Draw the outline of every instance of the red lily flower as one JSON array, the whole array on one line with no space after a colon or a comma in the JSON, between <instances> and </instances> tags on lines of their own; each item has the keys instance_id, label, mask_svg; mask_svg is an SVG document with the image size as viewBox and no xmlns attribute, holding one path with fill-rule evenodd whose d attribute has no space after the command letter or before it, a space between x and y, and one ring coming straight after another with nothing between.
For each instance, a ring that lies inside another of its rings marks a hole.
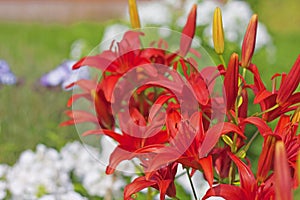
<instances>
[{"instance_id":1,"label":"red lily flower","mask_svg":"<svg viewBox=\"0 0 300 200\"><path fill-rule=\"evenodd\" d=\"M113 139L119 143L115 149L110 156L109 165L107 166L106 173L111 175L115 170L119 163L124 160L129 160L135 157L140 158L142 162L147 159L151 158L151 153L160 148L164 147L164 145L169 139L167 131L163 130L160 130L163 125L164 121L158 120L153 119L153 123L147 126L146 122L143 116L134 108L131 114L134 120L131 121L121 115L119 116L120 122L120 127L122 134L110 130L102 129L96 130L92 130L88 131L83 134L84 136L93 135L105 135ZM159 114L157 117L155 118L160 118Z\"/></svg>"},{"instance_id":2,"label":"red lily flower","mask_svg":"<svg viewBox=\"0 0 300 200\"><path fill-rule=\"evenodd\" d=\"M233 153L228 152L229 156L236 165L238 169L240 180L240 186L237 186L225 184L220 184L213 187L208 190L203 198L203 199L207 199L210 197L215 196L222 197L226 199L235 200L239 200L242 198L246 200L261 199L274 199L275 197L274 187L271 179L266 182L266 183L262 185L258 185L252 172L250 168L237 157Z\"/></svg>"},{"instance_id":3,"label":"red lily flower","mask_svg":"<svg viewBox=\"0 0 300 200\"><path fill-rule=\"evenodd\" d=\"M290 98L293 98L292 95L297 87L298 87L300 80L300 54L297 59L292 68L288 74L285 78L280 86L276 100L276 101L279 105L283 105L288 102ZM297 100L300 101L300 95L298 95Z\"/></svg>"},{"instance_id":4,"label":"red lily flower","mask_svg":"<svg viewBox=\"0 0 300 200\"><path fill-rule=\"evenodd\" d=\"M297 154L300 149L300 138L297 134L298 125L294 124L290 121L290 117L286 115L282 115L279 120L277 126L273 132L266 123L262 119L255 117L251 117L244 120L243 123L249 123L253 124L258 127L260 133L264 138L264 142L261 155L260 155L258 163L257 178L258 183L261 183L268 179L269 173L274 167L275 146L277 141L283 141L286 149L287 158L292 176L296 181L296 174L295 176L296 166Z\"/></svg>"},{"instance_id":5,"label":"red lily flower","mask_svg":"<svg viewBox=\"0 0 300 200\"><path fill-rule=\"evenodd\" d=\"M178 163L171 163L171 164L154 172L147 178L143 176L137 178L131 183L125 187L124 192L124 199L126 200L130 200L132 195L147 187L152 187L160 191L160 199L163 200L165 199L165 195L167 195L170 197L175 197L176 195L176 191L174 181L177 170Z\"/></svg>"},{"instance_id":6,"label":"red lily flower","mask_svg":"<svg viewBox=\"0 0 300 200\"><path fill-rule=\"evenodd\" d=\"M272 92L268 91L261 80L259 73L255 65L251 64L248 69L253 73L254 77L254 85L250 86L254 92L256 96L254 102L255 103L259 103L261 108L262 112L269 111L263 114L263 119L267 121L271 121L275 119L281 115L292 110L294 110L297 108L294 105L300 102L300 92L294 93L299 84L300 80L300 55L296 61L292 68L287 77L282 76L282 81L280 87L278 91L274 87Z\"/></svg>"},{"instance_id":7,"label":"red lily flower","mask_svg":"<svg viewBox=\"0 0 300 200\"><path fill-rule=\"evenodd\" d=\"M177 162L182 164L187 167L191 167L194 169L203 170L206 178L210 185L212 185L213 179L212 162L212 158L210 154L209 154L217 142L221 135L226 134L230 132L234 132L238 134L242 137L244 136L238 127L230 123L218 124L205 131L203 125L202 113L196 113L186 122L175 122L177 126L171 125L177 127L177 131L176 135L173 140L170 140L170 146L163 148L157 150L156 155L151 161L147 170L150 171L154 171L160 167L172 162Z\"/></svg>"}]
</instances>

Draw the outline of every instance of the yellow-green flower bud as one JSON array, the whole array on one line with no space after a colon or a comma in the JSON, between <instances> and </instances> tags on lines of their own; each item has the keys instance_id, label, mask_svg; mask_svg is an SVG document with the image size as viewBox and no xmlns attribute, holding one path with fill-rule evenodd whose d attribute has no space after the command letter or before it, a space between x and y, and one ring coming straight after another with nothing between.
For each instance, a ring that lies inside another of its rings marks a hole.
<instances>
[{"instance_id":1,"label":"yellow-green flower bud","mask_svg":"<svg viewBox=\"0 0 300 200\"><path fill-rule=\"evenodd\" d=\"M135 28L139 28L141 27L140 25L140 21L137 7L136 2L136 0L128 0L129 6L130 21L131 23L132 28L137 29Z\"/></svg>"},{"instance_id":2,"label":"yellow-green flower bud","mask_svg":"<svg viewBox=\"0 0 300 200\"><path fill-rule=\"evenodd\" d=\"M214 12L213 23L213 40L215 52L220 55L221 54L223 54L224 50L224 33L222 21L222 16L221 11L219 7L217 7Z\"/></svg>"}]
</instances>

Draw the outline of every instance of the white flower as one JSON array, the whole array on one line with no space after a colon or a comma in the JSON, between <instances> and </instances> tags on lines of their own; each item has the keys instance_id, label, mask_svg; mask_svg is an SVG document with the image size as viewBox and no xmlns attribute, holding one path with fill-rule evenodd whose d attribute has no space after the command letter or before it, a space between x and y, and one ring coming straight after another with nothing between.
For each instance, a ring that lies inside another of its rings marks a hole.
<instances>
[{"instance_id":1,"label":"white flower","mask_svg":"<svg viewBox=\"0 0 300 200\"><path fill-rule=\"evenodd\" d=\"M5 198L7 194L6 189L7 191L7 183L3 181L0 180L0 200L4 199Z\"/></svg>"},{"instance_id":2,"label":"white flower","mask_svg":"<svg viewBox=\"0 0 300 200\"><path fill-rule=\"evenodd\" d=\"M73 189L68 173L60 168L60 158L59 154L55 149L47 148L43 145L39 145L38 144L36 154L30 150L25 151L21 156L18 162L8 171L7 176L7 180L8 188L14 198L19 198L23 197L30 198L34 198L41 193L50 193L65 192Z\"/></svg>"},{"instance_id":3,"label":"white flower","mask_svg":"<svg viewBox=\"0 0 300 200\"><path fill-rule=\"evenodd\" d=\"M9 169L9 166L8 165L0 164L0 179L5 177L6 174Z\"/></svg>"},{"instance_id":4,"label":"white flower","mask_svg":"<svg viewBox=\"0 0 300 200\"><path fill-rule=\"evenodd\" d=\"M46 195L41 198L38 199L40 200L59 200L57 199L62 200L87 200L87 198L83 197L79 194L73 191L70 191L64 194L58 194L50 195Z\"/></svg>"}]
</instances>

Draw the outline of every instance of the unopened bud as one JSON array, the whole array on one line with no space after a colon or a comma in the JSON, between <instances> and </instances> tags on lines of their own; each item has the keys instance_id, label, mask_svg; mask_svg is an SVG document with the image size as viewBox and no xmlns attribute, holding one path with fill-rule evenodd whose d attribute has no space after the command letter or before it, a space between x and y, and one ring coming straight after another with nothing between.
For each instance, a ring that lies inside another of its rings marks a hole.
<instances>
[{"instance_id":1,"label":"unopened bud","mask_svg":"<svg viewBox=\"0 0 300 200\"><path fill-rule=\"evenodd\" d=\"M137 7L136 2L136 0L128 0L129 6L130 21L131 23L132 28L136 29L141 27L140 25L140 21Z\"/></svg>"},{"instance_id":2,"label":"unopened bud","mask_svg":"<svg viewBox=\"0 0 300 200\"><path fill-rule=\"evenodd\" d=\"M258 17L257 14L254 14L250 20L244 38L242 46L242 53L241 66L247 68L250 64L254 51L255 47L257 30L258 21Z\"/></svg>"},{"instance_id":3,"label":"unopened bud","mask_svg":"<svg viewBox=\"0 0 300 200\"><path fill-rule=\"evenodd\" d=\"M218 54L223 54L224 50L224 33L222 21L222 16L221 9L218 7L217 7L214 12L213 23L213 40L215 52Z\"/></svg>"}]
</instances>

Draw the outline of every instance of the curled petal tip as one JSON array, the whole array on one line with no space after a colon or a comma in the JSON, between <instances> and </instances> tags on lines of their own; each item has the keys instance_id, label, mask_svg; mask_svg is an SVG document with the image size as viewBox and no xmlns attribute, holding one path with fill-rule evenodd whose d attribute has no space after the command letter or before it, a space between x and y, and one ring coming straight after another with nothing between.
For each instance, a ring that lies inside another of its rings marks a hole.
<instances>
[{"instance_id":1,"label":"curled petal tip","mask_svg":"<svg viewBox=\"0 0 300 200\"><path fill-rule=\"evenodd\" d=\"M251 61L254 51L255 47L257 30L258 20L258 15L256 14L254 14L251 18L246 31L243 42L242 47L242 53L241 66L247 68L249 65Z\"/></svg>"},{"instance_id":2,"label":"curled petal tip","mask_svg":"<svg viewBox=\"0 0 300 200\"><path fill-rule=\"evenodd\" d=\"M287 102L288 102L290 98L294 92L297 88L300 82L300 54L297 59L292 68L288 74L285 78L283 82L280 86L277 97L276 101L279 105L283 105Z\"/></svg>"},{"instance_id":3,"label":"curled petal tip","mask_svg":"<svg viewBox=\"0 0 300 200\"><path fill-rule=\"evenodd\" d=\"M140 23L140 21L137 7L136 2L136 0L128 0L129 8L130 20L132 28L137 29L137 28L141 28Z\"/></svg>"},{"instance_id":4,"label":"curled petal tip","mask_svg":"<svg viewBox=\"0 0 300 200\"><path fill-rule=\"evenodd\" d=\"M224 50L224 33L222 20L222 16L221 9L218 7L217 7L214 12L213 23L213 40L215 52L218 54L223 54Z\"/></svg>"}]
</instances>

